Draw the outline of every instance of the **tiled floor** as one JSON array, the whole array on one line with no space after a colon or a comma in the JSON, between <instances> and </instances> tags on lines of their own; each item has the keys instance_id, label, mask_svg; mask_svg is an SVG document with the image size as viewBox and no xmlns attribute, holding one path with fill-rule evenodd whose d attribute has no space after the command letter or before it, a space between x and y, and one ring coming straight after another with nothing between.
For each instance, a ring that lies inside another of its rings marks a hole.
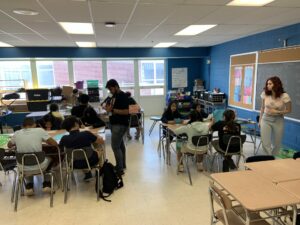
<instances>
[{"instance_id":1,"label":"tiled floor","mask_svg":"<svg viewBox=\"0 0 300 225\"><path fill-rule=\"evenodd\" d=\"M176 175L176 161L175 154L172 154L172 165L168 166L164 163L163 158L159 158L156 150L158 141L158 126L155 127L150 137L147 135L152 121L146 120L146 132L144 145L139 141L132 140L128 142L127 149L127 169L124 178L125 187L116 191L111 197L112 203L101 201L97 202L93 182L88 184L81 182L82 178L82 174L78 174L79 186L72 184L67 205L63 203L63 194L61 190L57 190L54 199L54 208L49 208L49 196L41 193L41 188L37 186L36 195L33 197L21 197L19 203L18 213L13 212L13 204L10 203L10 194L12 177L0 173L0 180L3 185L0 189L0 224L7 225L17 224L28 225L36 224L47 225L80 225L84 224L93 225L126 225L159 225L206 225L210 224L210 213L208 193L208 174L197 172L193 165L191 170L193 181L193 186L189 185L188 178L186 173ZM108 133L107 138L107 151L109 160L114 163L114 158L110 146L110 136ZM253 154L253 144L245 144L246 153ZM131 129L132 135L135 131Z\"/></svg>"}]
</instances>

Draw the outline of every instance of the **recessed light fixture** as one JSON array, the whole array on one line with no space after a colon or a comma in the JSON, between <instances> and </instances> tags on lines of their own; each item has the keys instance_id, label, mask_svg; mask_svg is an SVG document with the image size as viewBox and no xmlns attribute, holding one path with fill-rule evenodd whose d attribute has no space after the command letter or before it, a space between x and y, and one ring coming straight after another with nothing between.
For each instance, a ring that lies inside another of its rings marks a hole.
<instances>
[{"instance_id":1,"label":"recessed light fixture","mask_svg":"<svg viewBox=\"0 0 300 225\"><path fill-rule=\"evenodd\" d=\"M105 22L105 27L110 28L112 28L116 26L116 23L114 22Z\"/></svg>"},{"instance_id":2,"label":"recessed light fixture","mask_svg":"<svg viewBox=\"0 0 300 225\"><path fill-rule=\"evenodd\" d=\"M77 42L75 43L79 46L77 47L96 47L96 43L94 42Z\"/></svg>"},{"instance_id":3,"label":"recessed light fixture","mask_svg":"<svg viewBox=\"0 0 300 225\"><path fill-rule=\"evenodd\" d=\"M64 22L59 22L59 23L67 33L72 34L94 34L94 32L93 27L91 23L82 23Z\"/></svg>"},{"instance_id":4,"label":"recessed light fixture","mask_svg":"<svg viewBox=\"0 0 300 225\"><path fill-rule=\"evenodd\" d=\"M153 47L157 48L164 48L169 47L176 44L178 42L160 42L162 43L159 43Z\"/></svg>"},{"instance_id":5,"label":"recessed light fixture","mask_svg":"<svg viewBox=\"0 0 300 225\"><path fill-rule=\"evenodd\" d=\"M15 47L11 45L0 41L0 47Z\"/></svg>"},{"instance_id":6,"label":"recessed light fixture","mask_svg":"<svg viewBox=\"0 0 300 225\"><path fill-rule=\"evenodd\" d=\"M234 0L230 2L226 5L229 6L263 6L270 3L271 2L275 1L273 0Z\"/></svg>"},{"instance_id":7,"label":"recessed light fixture","mask_svg":"<svg viewBox=\"0 0 300 225\"><path fill-rule=\"evenodd\" d=\"M180 36L189 36L196 35L203 32L208 30L218 25L216 25L216 24L214 25L191 25L187 27L175 34L175 35Z\"/></svg>"},{"instance_id":8,"label":"recessed light fixture","mask_svg":"<svg viewBox=\"0 0 300 225\"><path fill-rule=\"evenodd\" d=\"M12 11L14 12L13 13L21 15L32 16L38 15L39 13L39 12L29 9L16 9Z\"/></svg>"}]
</instances>

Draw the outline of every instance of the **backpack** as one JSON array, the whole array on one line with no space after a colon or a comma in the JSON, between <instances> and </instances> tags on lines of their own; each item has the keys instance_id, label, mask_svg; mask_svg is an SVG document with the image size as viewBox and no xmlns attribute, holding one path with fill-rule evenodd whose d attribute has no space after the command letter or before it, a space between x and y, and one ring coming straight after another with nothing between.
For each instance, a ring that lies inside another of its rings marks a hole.
<instances>
[{"instance_id":1,"label":"backpack","mask_svg":"<svg viewBox=\"0 0 300 225\"><path fill-rule=\"evenodd\" d=\"M100 170L100 176L101 176L103 180L102 185L103 183L102 190L100 190L100 197L106 201L112 201L105 198L109 197L114 191L115 190L121 188L124 186L123 181L121 176L117 174L113 165L107 160L106 159L101 169ZM96 193L97 191L97 186L98 182L96 180ZM108 194L104 196L103 193L104 193Z\"/></svg>"}]
</instances>

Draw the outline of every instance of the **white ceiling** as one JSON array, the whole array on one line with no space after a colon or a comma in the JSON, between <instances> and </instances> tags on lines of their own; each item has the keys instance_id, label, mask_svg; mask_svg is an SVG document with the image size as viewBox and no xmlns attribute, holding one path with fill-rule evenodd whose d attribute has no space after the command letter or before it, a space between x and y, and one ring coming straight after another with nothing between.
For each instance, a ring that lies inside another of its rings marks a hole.
<instances>
[{"instance_id":1,"label":"white ceiling","mask_svg":"<svg viewBox=\"0 0 300 225\"><path fill-rule=\"evenodd\" d=\"M69 47L76 46L75 41L95 41L98 47L151 47L160 42L177 42L176 47L190 47L211 46L257 33L300 22L300 0L277 0L263 7L229 7L225 5L231 0L0 0L0 41L16 46L64 46ZM59 26L57 22L92 22L95 30L95 35L69 35ZM219 24L212 29L196 36L181 37L173 35L190 24ZM17 15L13 13L13 9L30 9L38 11L40 15L32 16ZM114 28L106 28L103 23L113 21L118 25Z\"/></svg>"}]
</instances>

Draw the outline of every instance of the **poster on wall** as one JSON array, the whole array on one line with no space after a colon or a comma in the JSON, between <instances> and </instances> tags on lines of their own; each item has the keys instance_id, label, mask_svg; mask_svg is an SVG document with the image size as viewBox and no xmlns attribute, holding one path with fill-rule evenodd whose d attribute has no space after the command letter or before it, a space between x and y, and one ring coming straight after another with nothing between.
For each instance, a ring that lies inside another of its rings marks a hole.
<instances>
[{"instance_id":1,"label":"poster on wall","mask_svg":"<svg viewBox=\"0 0 300 225\"><path fill-rule=\"evenodd\" d=\"M244 87L243 88L244 92L243 97L243 103L246 104L252 104L252 99L253 81L253 73L254 67L252 66L246 66L244 72L244 84L243 82Z\"/></svg>"},{"instance_id":2,"label":"poster on wall","mask_svg":"<svg viewBox=\"0 0 300 225\"><path fill-rule=\"evenodd\" d=\"M234 99L233 97L235 103L236 102L241 102L242 99L241 98L242 92L241 94L242 80L242 67L235 67L234 70Z\"/></svg>"},{"instance_id":3,"label":"poster on wall","mask_svg":"<svg viewBox=\"0 0 300 225\"><path fill-rule=\"evenodd\" d=\"M187 87L187 68L172 68L172 88L182 88Z\"/></svg>"}]
</instances>

